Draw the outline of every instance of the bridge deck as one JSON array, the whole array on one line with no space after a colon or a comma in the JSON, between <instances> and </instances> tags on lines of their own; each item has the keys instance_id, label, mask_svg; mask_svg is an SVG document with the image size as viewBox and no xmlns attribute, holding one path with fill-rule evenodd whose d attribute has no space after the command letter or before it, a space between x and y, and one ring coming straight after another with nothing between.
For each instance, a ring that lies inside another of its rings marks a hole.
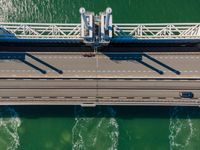
<instances>
[{"instance_id":1,"label":"bridge deck","mask_svg":"<svg viewBox=\"0 0 200 150\"><path fill-rule=\"evenodd\" d=\"M0 78L10 78L14 77L19 78L57 78L199 78L200 76L200 52L189 52L185 53L173 52L144 52L146 53L138 52L129 52L123 53L111 52L99 53L94 57L89 57L83 56L87 53L76 53L48 52L35 52L29 53L17 52L11 53L13 52L0 52Z\"/></svg>"},{"instance_id":2,"label":"bridge deck","mask_svg":"<svg viewBox=\"0 0 200 150\"><path fill-rule=\"evenodd\" d=\"M175 52L144 52L132 52L122 53L112 52L99 53L94 57L85 57L85 53L75 52L71 53L53 52L31 52L27 53L17 52L9 53L1 52L0 59L0 104L3 105L44 105L54 105L81 105L85 106L106 105L160 105L167 106L171 105L192 106L200 106L200 70L199 66L200 60L200 52L187 52L183 53ZM194 96L193 98L180 98L180 92L187 91L193 92Z\"/></svg>"},{"instance_id":3,"label":"bridge deck","mask_svg":"<svg viewBox=\"0 0 200 150\"><path fill-rule=\"evenodd\" d=\"M66 79L62 80L36 80L38 79L30 80L4 80L0 79L0 105L34 105L38 104L43 105L81 105L85 106L106 105L161 105L165 106L169 105L192 106L200 106L200 80L192 81L162 81L150 80L146 81L136 80L107 80L109 79L99 80L94 79L86 80L70 80ZM190 91L194 93L194 97L192 99L186 98L181 98L179 93L183 91Z\"/></svg>"}]
</instances>

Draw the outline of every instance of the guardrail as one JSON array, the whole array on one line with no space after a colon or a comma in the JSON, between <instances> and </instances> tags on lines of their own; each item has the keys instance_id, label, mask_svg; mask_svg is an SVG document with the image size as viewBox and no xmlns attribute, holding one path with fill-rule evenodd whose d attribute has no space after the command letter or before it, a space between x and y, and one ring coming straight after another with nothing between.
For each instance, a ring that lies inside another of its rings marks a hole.
<instances>
[{"instance_id":1,"label":"guardrail","mask_svg":"<svg viewBox=\"0 0 200 150\"><path fill-rule=\"evenodd\" d=\"M0 22L0 38L6 38L4 37L11 38L30 39L72 39L76 40L77 39L81 39L81 24L54 24L36 23L4 23Z\"/></svg>"},{"instance_id":2,"label":"guardrail","mask_svg":"<svg viewBox=\"0 0 200 150\"><path fill-rule=\"evenodd\" d=\"M200 23L176 23L156 24L133 24L129 23L131 24L113 24L113 30L114 38L124 38L129 37L127 38L142 39L200 39Z\"/></svg>"}]
</instances>

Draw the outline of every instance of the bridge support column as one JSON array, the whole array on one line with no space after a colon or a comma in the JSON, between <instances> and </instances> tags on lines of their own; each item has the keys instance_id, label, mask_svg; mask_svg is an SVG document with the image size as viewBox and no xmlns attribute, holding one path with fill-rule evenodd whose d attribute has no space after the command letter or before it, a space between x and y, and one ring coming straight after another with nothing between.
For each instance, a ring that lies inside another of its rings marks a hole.
<instances>
[{"instance_id":1,"label":"bridge support column","mask_svg":"<svg viewBox=\"0 0 200 150\"><path fill-rule=\"evenodd\" d=\"M111 8L107 8L105 12L101 12L100 14L101 22L101 39L100 43L103 43L101 44L106 45L110 43L110 39L112 38L112 33L113 35L112 30L112 10Z\"/></svg>"},{"instance_id":2,"label":"bridge support column","mask_svg":"<svg viewBox=\"0 0 200 150\"><path fill-rule=\"evenodd\" d=\"M100 46L104 46L109 44L112 37L112 10L111 8L107 8L106 11L98 13L100 14L95 16L93 12L87 12L84 8L80 8L79 13L80 11L81 17L81 37L83 37L85 45L94 46L92 47L96 48Z\"/></svg>"},{"instance_id":3,"label":"bridge support column","mask_svg":"<svg viewBox=\"0 0 200 150\"><path fill-rule=\"evenodd\" d=\"M93 30L94 26L93 28L94 24L93 26L94 22L93 24L94 20L93 22L94 18L94 13L90 12L88 12L84 9L86 8L81 7L79 11L81 15L81 36L84 40L84 43L91 45L89 44L93 43L93 32L94 28Z\"/></svg>"}]
</instances>

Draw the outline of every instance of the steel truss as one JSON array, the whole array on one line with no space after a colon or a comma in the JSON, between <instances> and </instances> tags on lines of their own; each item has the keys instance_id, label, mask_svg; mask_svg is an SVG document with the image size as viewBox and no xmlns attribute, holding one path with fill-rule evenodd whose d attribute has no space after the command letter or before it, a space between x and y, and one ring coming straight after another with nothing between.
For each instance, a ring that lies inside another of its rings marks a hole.
<instances>
[{"instance_id":1,"label":"steel truss","mask_svg":"<svg viewBox=\"0 0 200 150\"><path fill-rule=\"evenodd\" d=\"M80 39L81 37L81 24L54 24L36 23L4 23L0 22L0 38L3 37L11 38L30 39Z\"/></svg>"},{"instance_id":2,"label":"steel truss","mask_svg":"<svg viewBox=\"0 0 200 150\"><path fill-rule=\"evenodd\" d=\"M200 37L200 23L168 23L164 24L113 24L113 33L115 38L120 37L130 37L136 39L199 39Z\"/></svg>"}]
</instances>

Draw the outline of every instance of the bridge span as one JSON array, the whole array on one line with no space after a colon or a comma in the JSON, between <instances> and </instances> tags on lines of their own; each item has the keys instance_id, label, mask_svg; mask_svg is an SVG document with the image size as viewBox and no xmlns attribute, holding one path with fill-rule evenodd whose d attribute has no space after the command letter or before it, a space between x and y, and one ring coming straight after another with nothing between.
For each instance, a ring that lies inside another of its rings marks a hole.
<instances>
[{"instance_id":1,"label":"bridge span","mask_svg":"<svg viewBox=\"0 0 200 150\"><path fill-rule=\"evenodd\" d=\"M116 52L99 52L92 56L88 56L88 53L82 52L17 52L0 52L0 105L80 105L85 106L108 105L151 105L174 106L199 106L200 102L200 52L128 52L122 53ZM182 92L190 92L194 95L189 98L180 97Z\"/></svg>"},{"instance_id":2,"label":"bridge span","mask_svg":"<svg viewBox=\"0 0 200 150\"><path fill-rule=\"evenodd\" d=\"M133 52L99 52L95 54L86 52L0 52L0 78L67 78L83 78L87 79L106 78L118 79L119 78L125 78L129 79L134 78L139 78L143 79L148 78L152 78L156 79L163 78L173 78L177 79L190 78L200 78L200 52Z\"/></svg>"},{"instance_id":3,"label":"bridge span","mask_svg":"<svg viewBox=\"0 0 200 150\"><path fill-rule=\"evenodd\" d=\"M133 79L119 79L115 80L111 79L68 79L53 80L47 79L16 80L12 79L2 80L1 78L0 83L0 101L1 105L80 105L85 106L108 105L147 105L158 106L156 105L165 106L200 106L200 80L191 81L185 80L167 80L163 81L155 80L150 80L146 81ZM194 96L192 99L187 98L181 98L179 93L183 91L189 91L193 92Z\"/></svg>"},{"instance_id":4,"label":"bridge span","mask_svg":"<svg viewBox=\"0 0 200 150\"><path fill-rule=\"evenodd\" d=\"M113 23L112 18L112 9L108 8L104 11L96 15L92 12L87 11L83 8L80 8L80 13L81 23L67 23L63 24L43 23L10 23L0 22L0 105L80 105L85 106L108 105L131 105L174 106L200 106L200 53L199 49L200 37L200 23L163 23L151 24ZM182 51L176 50L160 50L152 51L148 49L142 50L125 50L123 46L132 46L138 43L142 44L147 43L153 43L157 44L164 43L167 45L173 43L179 43L186 49ZM53 45L47 52L38 50L35 44L40 44L44 43ZM25 43L31 43L32 48L28 50L20 50L19 44L16 51L16 43L23 45ZM60 47L64 42L66 47L62 51L56 50L54 43L57 43ZM193 52L191 44L194 44L196 48ZM75 48L72 52L67 46ZM116 47L113 51L112 46ZM121 50L118 46L121 45ZM185 47L186 45L191 47Z\"/></svg>"},{"instance_id":5,"label":"bridge span","mask_svg":"<svg viewBox=\"0 0 200 150\"><path fill-rule=\"evenodd\" d=\"M66 23L62 24L54 23L12 23L0 22L0 42L53 42L77 44L78 43L83 43L87 46L90 46L95 49L99 47L106 46L111 43L138 43L142 42L151 43L162 43L160 42L169 43L178 43L176 42L190 43L199 42L200 36L200 23L149 23L145 24L139 23L113 23L112 10L111 8L107 8L106 11L100 12L97 16L92 12L87 11L83 8L80 8L81 23Z\"/></svg>"}]
</instances>

